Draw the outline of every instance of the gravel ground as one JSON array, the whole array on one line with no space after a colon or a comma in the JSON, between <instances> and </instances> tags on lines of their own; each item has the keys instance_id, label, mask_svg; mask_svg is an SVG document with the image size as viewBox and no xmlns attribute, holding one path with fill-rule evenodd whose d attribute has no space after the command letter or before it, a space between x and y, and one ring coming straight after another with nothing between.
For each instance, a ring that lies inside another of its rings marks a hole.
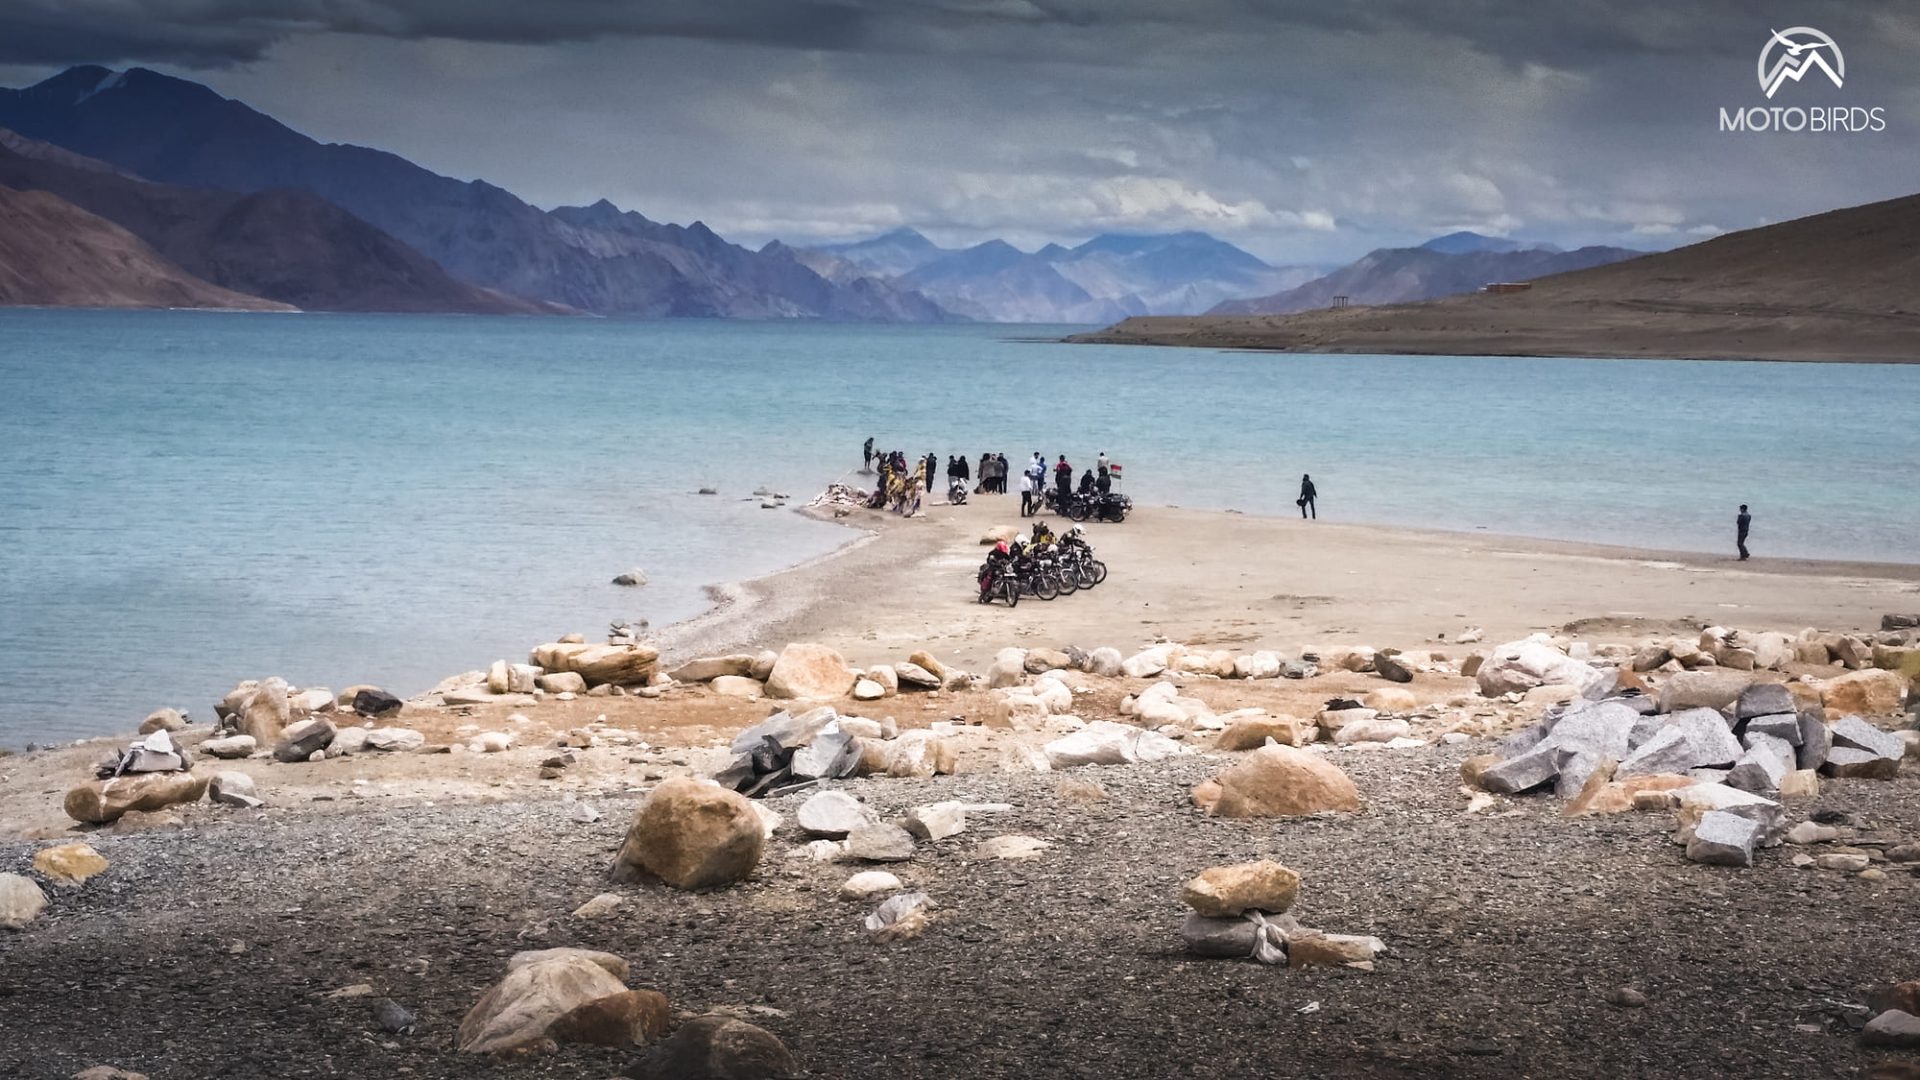
<instances>
[{"instance_id":1,"label":"gravel ground","mask_svg":"<svg viewBox=\"0 0 1920 1080\"><path fill-rule=\"evenodd\" d=\"M572 944L615 952L634 962L633 986L660 989L678 1009L731 1009L780 1035L813 1077L861 1078L1407 1076L1797 1077L1851 1075L1879 1057L1854 1041L1869 987L1920 975L1920 938L1911 929L1920 880L1901 869L1880 883L1787 865L1794 848L1772 849L1747 872L1689 865L1668 838L1669 814L1564 821L1554 799L1519 799L1467 817L1455 770L1475 745L1338 754L1369 803L1363 815L1275 822L1210 821L1187 804L1186 789L1226 760L1214 754L1134 767L848 783L883 813L945 798L1012 802L1011 813L972 815L967 831L888 868L933 896L940 913L922 939L888 947L868 943L859 924L868 909L834 897L853 867L788 857L802 840L783 829L751 883L711 895L622 886L633 906L611 919L587 923L568 913L600 891L636 795L601 797L602 821L576 825L552 795L486 805L330 804L328 814L233 815L182 830L93 837L112 869L55 901L29 930L0 938L0 1076L62 1077L104 1062L166 1080L279 1077L612 1077L632 1053L573 1046L531 1063L500 1064L451 1051L457 1021L518 950ZM1183 955L1178 883L1206 865L1276 857L1305 876L1296 914L1310 926L1382 937L1390 947L1375 971L1278 969ZM1843 811L1873 836L1920 836L1920 779L1838 782L1812 807ZM327 992L365 982L419 1015L412 1036L374 1031L366 999L328 999ZM1003 832L1041 835L1056 846L1032 862L974 859L977 841ZM1086 805L1059 793L1066 776L1100 781L1108 798ZM37 844L0 843L0 869L24 869ZM1646 993L1645 1008L1616 1008L1605 995L1623 985ZM791 822L794 796L771 801Z\"/></svg>"}]
</instances>

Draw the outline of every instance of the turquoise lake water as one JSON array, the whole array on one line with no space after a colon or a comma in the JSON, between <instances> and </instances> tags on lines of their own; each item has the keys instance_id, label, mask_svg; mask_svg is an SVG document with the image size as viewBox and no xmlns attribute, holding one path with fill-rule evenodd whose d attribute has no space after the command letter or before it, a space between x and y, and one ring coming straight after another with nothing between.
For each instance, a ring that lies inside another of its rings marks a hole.
<instances>
[{"instance_id":1,"label":"turquoise lake water","mask_svg":"<svg viewBox=\"0 0 1920 1080\"><path fill-rule=\"evenodd\" d=\"M379 682L405 694L569 630L598 635L615 617L669 623L705 609L703 585L763 573L837 547L848 533L748 499L762 485L805 499L857 467L864 437L918 454L1063 452L1083 467L1102 449L1124 465L1136 502L1289 514L1299 474L1315 474L1323 517L1707 551L1729 550L1736 504L1753 504L1755 554L1920 562L1920 367L1254 354L1050 344L1063 328L14 310L0 318L0 746L128 729L156 706L188 706L200 721L235 679L280 674L301 685ZM645 568L653 583L636 592L607 584L629 567Z\"/></svg>"}]
</instances>

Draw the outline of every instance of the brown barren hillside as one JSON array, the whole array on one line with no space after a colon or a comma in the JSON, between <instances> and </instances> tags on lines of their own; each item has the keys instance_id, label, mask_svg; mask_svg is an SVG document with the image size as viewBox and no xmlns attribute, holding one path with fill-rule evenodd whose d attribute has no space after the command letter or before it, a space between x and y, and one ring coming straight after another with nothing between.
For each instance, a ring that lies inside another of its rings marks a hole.
<instances>
[{"instance_id":1,"label":"brown barren hillside","mask_svg":"<svg viewBox=\"0 0 1920 1080\"><path fill-rule=\"evenodd\" d=\"M0 306L35 306L156 308L179 307L260 310L293 310L286 305L226 290L196 278L163 258L147 244L124 229L43 191L18 191L0 185Z\"/></svg>"},{"instance_id":2,"label":"brown barren hillside","mask_svg":"<svg viewBox=\"0 0 1920 1080\"><path fill-rule=\"evenodd\" d=\"M1329 309L1282 316L1141 317L1068 340L1089 343L1149 344L1320 352L1920 362L1920 196L1909 196L1733 233L1680 249L1538 280L1525 293L1479 293L1415 304Z\"/></svg>"}]
</instances>

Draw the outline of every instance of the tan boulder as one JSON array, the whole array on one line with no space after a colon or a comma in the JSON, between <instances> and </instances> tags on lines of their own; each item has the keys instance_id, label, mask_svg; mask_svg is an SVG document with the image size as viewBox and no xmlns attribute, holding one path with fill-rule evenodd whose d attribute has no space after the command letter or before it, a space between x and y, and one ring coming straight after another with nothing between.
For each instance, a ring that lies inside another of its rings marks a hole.
<instances>
[{"instance_id":1,"label":"tan boulder","mask_svg":"<svg viewBox=\"0 0 1920 1080\"><path fill-rule=\"evenodd\" d=\"M1851 672L1818 684L1824 707L1837 713L1865 716L1889 716L1899 713L1909 680L1896 671L1871 669Z\"/></svg>"},{"instance_id":2,"label":"tan boulder","mask_svg":"<svg viewBox=\"0 0 1920 1080\"><path fill-rule=\"evenodd\" d=\"M273 745L293 716L286 681L277 677L264 680L249 692L237 709L237 733L251 735L261 747Z\"/></svg>"},{"instance_id":3,"label":"tan boulder","mask_svg":"<svg viewBox=\"0 0 1920 1080\"><path fill-rule=\"evenodd\" d=\"M0 873L0 929L13 930L21 929L40 915L47 903L46 897L37 883L22 874L10 873Z\"/></svg>"},{"instance_id":4,"label":"tan boulder","mask_svg":"<svg viewBox=\"0 0 1920 1080\"><path fill-rule=\"evenodd\" d=\"M68 791L64 801L65 812L76 821L95 824L112 823L130 812L162 810L173 805L197 801L204 796L210 778L186 772L159 772L127 775L104 780L96 779L83 782Z\"/></svg>"},{"instance_id":5,"label":"tan boulder","mask_svg":"<svg viewBox=\"0 0 1920 1080\"><path fill-rule=\"evenodd\" d=\"M1351 779L1322 755L1287 746L1264 746L1194 789L1194 800L1213 816L1233 818L1299 816L1328 811L1358 811L1361 804Z\"/></svg>"},{"instance_id":6,"label":"tan boulder","mask_svg":"<svg viewBox=\"0 0 1920 1080\"><path fill-rule=\"evenodd\" d=\"M643 684L649 682L657 669L659 654L657 649L646 645L602 645L554 642L536 647L531 654L532 663L548 672L572 671L579 674L590 686Z\"/></svg>"},{"instance_id":7,"label":"tan boulder","mask_svg":"<svg viewBox=\"0 0 1920 1080\"><path fill-rule=\"evenodd\" d=\"M1235 752L1253 750L1265 744L1269 738L1282 745L1301 746L1311 741L1316 730L1315 725L1310 721L1288 716L1261 716L1244 718L1233 722L1216 737L1215 749Z\"/></svg>"},{"instance_id":8,"label":"tan boulder","mask_svg":"<svg viewBox=\"0 0 1920 1080\"><path fill-rule=\"evenodd\" d=\"M718 695L747 699L758 699L764 696L764 688L762 683L750 677L727 675L722 675L712 679L708 686Z\"/></svg>"},{"instance_id":9,"label":"tan boulder","mask_svg":"<svg viewBox=\"0 0 1920 1080\"><path fill-rule=\"evenodd\" d=\"M1410 712L1418 707L1418 702L1412 692L1396 687L1383 687L1369 691L1362 699L1363 707L1381 712Z\"/></svg>"},{"instance_id":10,"label":"tan boulder","mask_svg":"<svg viewBox=\"0 0 1920 1080\"><path fill-rule=\"evenodd\" d=\"M626 992L623 980L628 965L617 957L580 949L553 949L515 955L504 978L487 991L462 1019L455 1039L458 1050L473 1053L500 1053L523 1047L549 1037L548 1030L555 1021L586 1004Z\"/></svg>"},{"instance_id":11,"label":"tan boulder","mask_svg":"<svg viewBox=\"0 0 1920 1080\"><path fill-rule=\"evenodd\" d=\"M178 711L170 708L162 708L150 713L139 726L138 733L149 734L158 731L172 732L181 730L187 726L186 720Z\"/></svg>"},{"instance_id":12,"label":"tan boulder","mask_svg":"<svg viewBox=\"0 0 1920 1080\"><path fill-rule=\"evenodd\" d=\"M847 694L854 686L856 675L838 652L822 645L807 643L792 643L782 650L766 681L766 693L773 698L838 698Z\"/></svg>"},{"instance_id":13,"label":"tan boulder","mask_svg":"<svg viewBox=\"0 0 1920 1080\"><path fill-rule=\"evenodd\" d=\"M895 777L926 778L936 775L950 775L956 770L957 752L952 742L925 730L911 730L901 733L898 738L884 744L888 749L887 775Z\"/></svg>"},{"instance_id":14,"label":"tan boulder","mask_svg":"<svg viewBox=\"0 0 1920 1080\"><path fill-rule=\"evenodd\" d=\"M1502 763L1505 759L1500 754L1481 754L1468 757L1460 765L1460 774L1462 782L1469 787L1479 788L1481 775L1486 771Z\"/></svg>"},{"instance_id":15,"label":"tan boulder","mask_svg":"<svg viewBox=\"0 0 1920 1080\"><path fill-rule=\"evenodd\" d=\"M1238 916L1249 910L1272 914L1285 913L1297 897L1300 881L1298 873L1270 859L1256 862L1210 867L1183 885L1182 901L1202 916L1221 918Z\"/></svg>"},{"instance_id":16,"label":"tan boulder","mask_svg":"<svg viewBox=\"0 0 1920 1080\"><path fill-rule=\"evenodd\" d=\"M1638 808L1640 794L1645 793L1660 793L1677 791L1699 782L1692 777L1676 774L1652 774L1620 780L1610 780L1611 772L1596 770L1578 794L1566 804L1562 814L1570 817L1630 812Z\"/></svg>"},{"instance_id":17,"label":"tan boulder","mask_svg":"<svg viewBox=\"0 0 1920 1080\"><path fill-rule=\"evenodd\" d=\"M56 885L76 886L107 869L110 863L90 845L82 842L74 842L41 849L34 854L33 869Z\"/></svg>"},{"instance_id":18,"label":"tan boulder","mask_svg":"<svg viewBox=\"0 0 1920 1080\"><path fill-rule=\"evenodd\" d=\"M944 683L949 673L949 669L928 651L921 650L915 652L909 657L907 662L923 669Z\"/></svg>"},{"instance_id":19,"label":"tan boulder","mask_svg":"<svg viewBox=\"0 0 1920 1080\"><path fill-rule=\"evenodd\" d=\"M1288 966L1294 968L1314 966L1337 966L1367 964L1386 947L1379 939L1369 936L1315 933L1301 933L1287 936Z\"/></svg>"},{"instance_id":20,"label":"tan boulder","mask_svg":"<svg viewBox=\"0 0 1920 1080\"><path fill-rule=\"evenodd\" d=\"M764 850L765 838L761 820L749 800L736 792L702 781L684 777L666 780L653 789L636 813L614 865L614 880L627 882L648 875L680 889L710 888L740 882L752 873Z\"/></svg>"},{"instance_id":21,"label":"tan boulder","mask_svg":"<svg viewBox=\"0 0 1920 1080\"><path fill-rule=\"evenodd\" d=\"M669 672L670 676L678 682L709 682L721 676L751 677L756 656L745 654L697 658L686 662Z\"/></svg>"},{"instance_id":22,"label":"tan boulder","mask_svg":"<svg viewBox=\"0 0 1920 1080\"><path fill-rule=\"evenodd\" d=\"M618 1047L643 1046L659 1038L668 1030L670 1017L667 999L660 993L650 990L626 990L581 1004L555 1019L546 1029L546 1035L557 1042Z\"/></svg>"}]
</instances>

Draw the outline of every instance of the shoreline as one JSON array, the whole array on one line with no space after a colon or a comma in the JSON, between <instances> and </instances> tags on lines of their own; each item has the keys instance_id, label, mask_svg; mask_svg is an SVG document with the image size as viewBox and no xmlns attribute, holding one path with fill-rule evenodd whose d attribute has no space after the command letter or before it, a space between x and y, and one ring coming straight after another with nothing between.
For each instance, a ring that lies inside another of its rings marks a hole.
<instances>
[{"instance_id":1,"label":"shoreline","mask_svg":"<svg viewBox=\"0 0 1920 1080\"><path fill-rule=\"evenodd\" d=\"M1253 552L1277 543L1320 576L1391 572L1429 599L1399 615L1403 600L1374 594L1359 603L1315 589L1288 596L1294 616L1266 633L1314 630L1344 640L1411 629L1410 620L1444 618L1482 627L1495 642L1503 625L1517 638L1552 624L1538 594L1550 591L1564 620L1609 619L1652 626L1723 621L1737 626L1744 610L1749 621L1871 631L1885 613L1920 608L1920 563L1758 557L1741 564L1730 555L1492 533L1322 521L1297 525L1290 516L1145 505L1123 525L1088 525L1088 533L1105 559L1112 540L1123 550L1130 580L1140 563L1184 552L1184 537L1230 534ZM1066 644L1077 628L1113 624L1130 606L1113 587L1047 604L1031 599L1013 610L976 604L970 586L987 527L1020 524L1012 497L977 496L960 508L933 502L921 518L897 519L883 512L856 510L843 519L800 510L860 532L836 550L766 575L710 586L717 604L697 618L665 628L655 640L670 659L771 647L797 640L822 640L858 663L890 652L912 635L971 645L957 653L962 663L983 664L999 646L1045 634L1056 639L1022 644ZM1190 639L1250 640L1248 611L1215 588L1212 595L1145 597L1141 608L1191 606L1191 614L1145 620L1180 623ZM1288 570L1255 557L1241 568L1230 544L1215 561L1194 557L1182 574L1237 569L1241 576L1277 587ZM1505 569L1521 569L1546 584L1513 590L1491 588ZM1630 578L1633 604L1608 602L1608 583ZM1720 594L1704 603L1668 586ZM1441 614L1435 600L1455 597L1459 611ZM1420 639L1451 630L1438 622L1419 631ZM1009 639L984 646L996 626ZM1335 618L1305 618L1308 610Z\"/></svg>"}]
</instances>

